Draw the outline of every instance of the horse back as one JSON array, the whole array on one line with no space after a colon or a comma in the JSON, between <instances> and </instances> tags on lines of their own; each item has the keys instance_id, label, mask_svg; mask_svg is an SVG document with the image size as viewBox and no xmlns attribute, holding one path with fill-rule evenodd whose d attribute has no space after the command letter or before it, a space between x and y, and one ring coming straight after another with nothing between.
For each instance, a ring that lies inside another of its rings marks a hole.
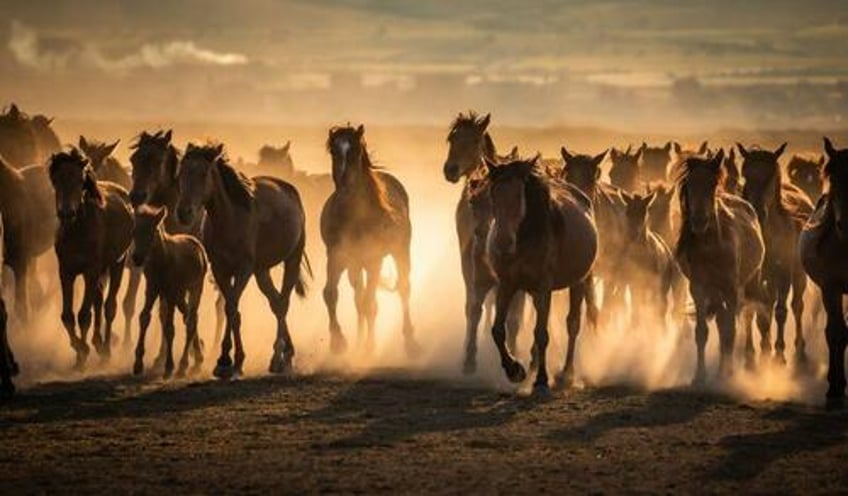
<instances>
[{"instance_id":1,"label":"horse back","mask_svg":"<svg viewBox=\"0 0 848 496\"><path fill-rule=\"evenodd\" d=\"M269 176L257 176L252 178L255 185L254 193L257 226L255 245L256 266L260 268L274 266L287 259L302 242L305 236L305 214L301 197L296 187L285 180Z\"/></svg>"}]
</instances>

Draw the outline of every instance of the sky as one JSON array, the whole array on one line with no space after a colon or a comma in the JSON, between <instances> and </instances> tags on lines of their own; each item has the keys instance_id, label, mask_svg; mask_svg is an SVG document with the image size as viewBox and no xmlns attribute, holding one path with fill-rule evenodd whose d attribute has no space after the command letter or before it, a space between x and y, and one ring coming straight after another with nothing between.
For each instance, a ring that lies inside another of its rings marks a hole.
<instances>
[{"instance_id":1,"label":"sky","mask_svg":"<svg viewBox=\"0 0 848 496\"><path fill-rule=\"evenodd\" d=\"M502 121L519 125L569 123L627 127L642 126L710 125L843 127L848 107L848 2L837 0L790 1L786 0L559 0L492 1L326 0L300 1L262 0L167 0L147 2L132 0L1 0L0 9L0 105L11 99L36 110L84 118L155 118L257 122L321 123L341 118L427 124L442 122L457 110L473 107L498 112Z\"/></svg>"}]
</instances>

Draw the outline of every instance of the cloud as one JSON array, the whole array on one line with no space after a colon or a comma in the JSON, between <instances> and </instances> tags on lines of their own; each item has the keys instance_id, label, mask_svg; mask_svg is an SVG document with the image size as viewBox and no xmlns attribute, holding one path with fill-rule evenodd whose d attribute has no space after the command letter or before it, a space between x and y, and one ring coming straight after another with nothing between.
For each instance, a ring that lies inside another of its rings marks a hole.
<instances>
[{"instance_id":1,"label":"cloud","mask_svg":"<svg viewBox=\"0 0 848 496\"><path fill-rule=\"evenodd\" d=\"M127 55L116 57L109 57L95 44L82 45L70 39L51 39L40 36L39 33L18 21L13 21L8 46L15 60L22 65L46 72L64 69L72 62L79 63L111 73L122 74L138 68L160 69L178 65L232 66L248 64L248 57L242 54L218 52L198 46L195 42L188 40L177 40L154 44L144 44L138 50Z\"/></svg>"}]
</instances>

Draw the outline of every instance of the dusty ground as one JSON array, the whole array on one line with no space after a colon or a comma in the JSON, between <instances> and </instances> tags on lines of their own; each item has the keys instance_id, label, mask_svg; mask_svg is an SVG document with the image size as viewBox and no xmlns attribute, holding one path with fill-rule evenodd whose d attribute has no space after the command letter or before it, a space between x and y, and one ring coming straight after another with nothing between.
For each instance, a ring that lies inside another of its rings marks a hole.
<instances>
[{"instance_id":1,"label":"dusty ground","mask_svg":"<svg viewBox=\"0 0 848 496\"><path fill-rule=\"evenodd\" d=\"M560 393L543 400L503 392L412 377L409 373L383 369L360 378L325 375L248 378L230 384L208 381L163 384L120 377L93 378L81 382L44 384L25 391L11 404L0 407L3 448L0 452L0 494L94 491L100 493L234 493L270 491L274 493L486 493L573 492L593 494L631 492L842 492L848 490L848 413L786 404L763 403L743 404L710 394L678 389L649 393L622 388L591 388Z\"/></svg>"}]
</instances>

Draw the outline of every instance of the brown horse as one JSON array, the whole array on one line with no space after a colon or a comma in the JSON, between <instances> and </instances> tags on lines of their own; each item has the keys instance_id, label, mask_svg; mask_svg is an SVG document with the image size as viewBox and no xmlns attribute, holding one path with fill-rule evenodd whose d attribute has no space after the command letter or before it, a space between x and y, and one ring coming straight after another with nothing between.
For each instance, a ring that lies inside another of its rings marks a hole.
<instances>
[{"instance_id":1,"label":"brown horse","mask_svg":"<svg viewBox=\"0 0 848 496\"><path fill-rule=\"evenodd\" d=\"M265 145L260 148L258 156L259 160L257 166L263 174L275 176L280 176L287 180L293 176L295 172L294 163L290 153L291 141L287 141L284 145L277 147L270 145Z\"/></svg>"},{"instance_id":2,"label":"brown horse","mask_svg":"<svg viewBox=\"0 0 848 496\"><path fill-rule=\"evenodd\" d=\"M0 155L0 213L4 218L6 228L4 238L6 253L5 262L15 274L15 303L16 317L24 323L28 321L30 309L30 289L35 271L35 264L37 257L46 252L53 246L57 224L54 207L54 194L46 167L38 165L15 169Z\"/></svg>"},{"instance_id":3,"label":"brown horse","mask_svg":"<svg viewBox=\"0 0 848 496\"><path fill-rule=\"evenodd\" d=\"M50 178L55 190L56 213L60 223L54 247L58 258L63 301L62 320L73 347L77 353L77 367L83 367L89 351L87 334L91 324L92 308L94 312L93 344L101 357L108 358L111 350L111 327L116 311L116 297L121 284L126 255L132 239L133 219L127 192L115 183L98 182L87 160L75 148L70 152L55 154L51 159L49 168ZM73 310L74 282L79 275L84 276L85 292L77 318L81 336L76 336ZM108 276L109 282L108 292L104 306L103 293L104 279ZM105 333L101 337L101 320L105 313Z\"/></svg>"},{"instance_id":4,"label":"brown horse","mask_svg":"<svg viewBox=\"0 0 848 496\"><path fill-rule=\"evenodd\" d=\"M574 353L580 328L581 312L598 247L598 242L590 200L577 189L549 176L537 168L538 157L530 161L516 161L500 166L487 160L489 173L488 186L483 189L492 205L492 225L486 248L487 256L498 278L496 313L492 334L507 376L512 382L522 382L526 377L525 369L514 357L506 345L506 317L515 293L520 290L531 294L537 316L534 333L534 349L538 370L534 388L538 393L548 391L546 354L549 337L548 327L552 291L570 288L570 307L567 319L568 337L565 365L558 382L569 383L573 373Z\"/></svg>"},{"instance_id":5,"label":"brown horse","mask_svg":"<svg viewBox=\"0 0 848 496\"><path fill-rule=\"evenodd\" d=\"M621 255L620 270L616 271L630 288L632 305L631 324L638 325L642 312L646 311L655 312L661 325L665 322L665 318L668 311L668 298L673 289L681 288L681 275L668 245L655 233L649 228L649 210L657 195L653 193L646 195L623 193L626 206L627 230L627 242Z\"/></svg>"},{"instance_id":6,"label":"brown horse","mask_svg":"<svg viewBox=\"0 0 848 496\"><path fill-rule=\"evenodd\" d=\"M110 144L93 140L89 141L84 136L80 136L79 141L79 148L90 162L90 165L100 181L108 181L119 185L128 190L132 188L132 181L129 172L111 155L120 143L120 139Z\"/></svg>"},{"instance_id":7,"label":"brown horse","mask_svg":"<svg viewBox=\"0 0 848 496\"><path fill-rule=\"evenodd\" d=\"M678 161L682 161L684 159L694 155L710 155L711 153L708 145L708 141L702 142L698 149L686 149L681 146L676 140L673 144L673 149L677 157Z\"/></svg>"},{"instance_id":8,"label":"brown horse","mask_svg":"<svg viewBox=\"0 0 848 496\"><path fill-rule=\"evenodd\" d=\"M668 178L668 168L672 161L671 151L672 147L671 141L660 147L651 147L643 142L641 148L642 163L641 167L643 182L650 183L656 181L666 181Z\"/></svg>"},{"instance_id":9,"label":"brown horse","mask_svg":"<svg viewBox=\"0 0 848 496\"><path fill-rule=\"evenodd\" d=\"M156 209L145 205L136 210L132 260L136 266L143 266L146 283L145 302L139 318L140 330L133 372L138 376L143 370L143 361L146 332L150 322L153 304L160 299L159 316L166 344L164 370L165 378L170 377L174 367L172 352L174 336L174 317L175 307L182 314L186 327L186 341L176 376L184 376L189 362L189 349L193 350L195 362L194 369L199 369L203 359L201 345L197 334L198 310L202 294L207 265L206 254L200 241L193 236L184 234L167 234L162 223L167 212L164 207Z\"/></svg>"},{"instance_id":10,"label":"brown horse","mask_svg":"<svg viewBox=\"0 0 848 496\"><path fill-rule=\"evenodd\" d=\"M8 316L4 300L0 290L0 400L9 398L15 393L15 388L12 380L12 376L15 371L13 365L14 360L8 340L7 330ZM0 288L2 288L2 270L4 259L4 225L1 213L0 216Z\"/></svg>"},{"instance_id":11,"label":"brown horse","mask_svg":"<svg viewBox=\"0 0 848 496\"><path fill-rule=\"evenodd\" d=\"M748 150L739 143L737 147L743 159L742 172L744 179L743 196L756 210L762 229L766 250L762 273L762 292L767 308L757 311L757 325L761 334L761 351L765 354L771 352L770 331L773 312L777 326L777 334L774 346L775 358L781 362L785 362L784 352L785 348L784 333L787 316L786 300L792 290L791 306L795 322L795 355L799 364L806 363L805 343L802 324L804 305L803 296L807 282L797 249L799 236L804 223L812 212L813 207L806 195L796 187L783 181L782 171L778 161L786 147L785 143L774 151L755 149Z\"/></svg>"},{"instance_id":12,"label":"brown horse","mask_svg":"<svg viewBox=\"0 0 848 496\"><path fill-rule=\"evenodd\" d=\"M445 180L454 183L465 180L462 192L456 208L455 218L461 258L461 269L466 292L465 310L466 320L466 339L463 369L466 374L474 373L476 369L477 336L484 305L488 296L496 286L497 279L486 259L485 242L491 222L491 213L488 202L476 207L472 205L471 199L476 186L487 173L484 160L497 161L499 156L492 139L487 130L491 117L489 113L481 117L472 111L467 114L460 113L453 122L447 138L449 147L443 170ZM515 353L517 337L523 315L525 300L524 295L517 295L507 319L507 345Z\"/></svg>"},{"instance_id":13,"label":"brown horse","mask_svg":"<svg viewBox=\"0 0 848 496\"><path fill-rule=\"evenodd\" d=\"M787 172L791 183L804 191L812 202L817 202L822 195L823 189L823 168L825 164L825 158L822 154L817 160L815 160L802 156L794 155L787 166Z\"/></svg>"},{"instance_id":14,"label":"brown horse","mask_svg":"<svg viewBox=\"0 0 848 496\"><path fill-rule=\"evenodd\" d=\"M373 349L374 328L377 309L376 292L378 287L383 259L390 254L397 265L397 289L403 309L403 332L407 353L412 356L419 350L414 338L409 306L410 290L410 253L411 231L408 195L402 184L392 175L375 167L370 158L364 137L364 126L333 127L329 132L326 147L332 158L332 174L336 191L327 199L321 214L321 234L327 250L327 279L323 294L330 320L331 349L335 352L344 351L346 344L336 313L339 280L345 269L354 292L360 342L364 339L366 350Z\"/></svg>"},{"instance_id":15,"label":"brown horse","mask_svg":"<svg viewBox=\"0 0 848 496\"><path fill-rule=\"evenodd\" d=\"M44 165L52 153L62 151L57 135L50 127L52 120L40 115L30 117L19 109L16 105L12 104L6 112L0 114L0 153L13 168L21 168L35 164Z\"/></svg>"},{"instance_id":16,"label":"brown horse","mask_svg":"<svg viewBox=\"0 0 848 496\"><path fill-rule=\"evenodd\" d=\"M612 164L609 174L611 184L625 191L634 192L640 188L641 184L641 176L640 159L643 149L641 148L637 149L635 153L631 153L632 146L628 146L627 150L622 152L613 147L610 151L610 157Z\"/></svg>"},{"instance_id":17,"label":"brown horse","mask_svg":"<svg viewBox=\"0 0 848 496\"><path fill-rule=\"evenodd\" d=\"M827 159L823 172L829 186L827 193L819 200L815 213L805 225L799 240L799 250L805 271L820 289L827 317L825 332L829 355L829 364L827 377L829 385L826 395L828 406L841 407L844 401L846 384L845 369L845 352L848 341L848 334L842 300L843 295L848 293L848 265L845 261L848 250L848 149L837 150L828 138L824 138L824 146Z\"/></svg>"},{"instance_id":18,"label":"brown horse","mask_svg":"<svg viewBox=\"0 0 848 496\"><path fill-rule=\"evenodd\" d=\"M209 144L201 146L189 144L180 163L178 175L179 193L177 216L184 225L192 224L205 212L202 240L208 256L215 281L225 300L226 327L219 357L214 372L215 377L226 378L241 374L245 356L242 343L239 304L243 292L252 275L267 299L277 321L277 333L269 369L273 374L291 370L295 350L286 320L292 291L304 297L305 287L301 272L306 241L304 213L299 194L293 186L282 180L265 176L248 178L229 165L222 145ZM275 288L269 271L282 262L285 266L281 289ZM234 361L230 356L234 340L235 344Z\"/></svg>"},{"instance_id":19,"label":"brown horse","mask_svg":"<svg viewBox=\"0 0 848 496\"><path fill-rule=\"evenodd\" d=\"M745 301L746 287L756 282L765 251L758 220L753 207L739 197L725 194L721 189L723 171L721 167L724 154L723 149L712 158L693 156L682 161L677 182L682 220L679 238L676 247L676 257L683 274L689 279L691 295L696 306L696 323L697 367L693 383L699 385L705 381L705 347L707 339L707 322L712 316L716 317L720 340L720 374L726 376L732 372L737 314Z\"/></svg>"}]
</instances>

